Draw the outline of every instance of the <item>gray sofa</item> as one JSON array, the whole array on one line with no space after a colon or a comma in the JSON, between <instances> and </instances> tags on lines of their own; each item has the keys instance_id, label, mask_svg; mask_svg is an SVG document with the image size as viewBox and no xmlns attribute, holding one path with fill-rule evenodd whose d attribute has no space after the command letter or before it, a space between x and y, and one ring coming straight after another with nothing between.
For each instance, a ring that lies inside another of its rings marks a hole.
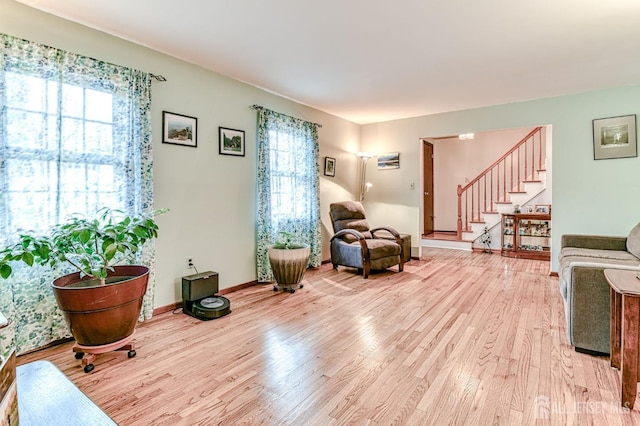
<instances>
[{"instance_id":1,"label":"gray sofa","mask_svg":"<svg viewBox=\"0 0 640 426\"><path fill-rule=\"evenodd\" d=\"M559 260L559 285L564 304L568 342L579 352L610 354L610 288L604 276L604 269L611 268L640 270L640 223L631 230L627 237L567 234L562 236Z\"/></svg>"}]
</instances>

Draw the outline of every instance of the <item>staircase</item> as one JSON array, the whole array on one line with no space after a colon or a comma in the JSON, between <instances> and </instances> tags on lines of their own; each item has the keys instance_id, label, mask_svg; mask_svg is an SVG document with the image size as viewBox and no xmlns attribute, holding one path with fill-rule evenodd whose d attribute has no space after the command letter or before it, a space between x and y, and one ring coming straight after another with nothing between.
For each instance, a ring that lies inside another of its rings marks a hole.
<instances>
[{"instance_id":1,"label":"staircase","mask_svg":"<svg viewBox=\"0 0 640 426\"><path fill-rule=\"evenodd\" d=\"M482 234L485 227L490 230L499 227L502 213L513 213L515 205L523 206L528 204L546 189L545 158L546 160L545 145L542 133L542 127L536 127L502 156L465 186L458 185L458 210L457 231L454 238L439 239L431 238L422 240L423 247L439 247L472 250L473 244ZM493 247L499 247L500 243L496 241L500 234L493 231Z\"/></svg>"}]
</instances>

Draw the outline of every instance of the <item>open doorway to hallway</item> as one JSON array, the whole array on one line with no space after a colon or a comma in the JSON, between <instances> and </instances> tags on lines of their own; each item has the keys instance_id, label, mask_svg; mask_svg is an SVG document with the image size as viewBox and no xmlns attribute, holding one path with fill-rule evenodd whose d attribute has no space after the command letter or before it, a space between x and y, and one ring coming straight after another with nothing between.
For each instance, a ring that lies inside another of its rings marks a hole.
<instances>
[{"instance_id":1,"label":"open doorway to hallway","mask_svg":"<svg viewBox=\"0 0 640 426\"><path fill-rule=\"evenodd\" d=\"M484 220L496 235L492 240L500 247L499 221L500 217L497 207L506 208L512 207L495 206L503 200L484 201L487 192L498 191L489 187L496 185L491 179L497 180L500 185L499 195L509 201L510 194L522 191L522 185L515 182L511 176L516 175L521 180L536 180L543 176L547 183L541 194L531 194L531 198L525 201L536 201L541 204L551 204L551 126L537 126L531 127L481 132L470 135L453 135L421 138L423 159L422 228L423 240L432 239L457 241L471 239L466 246L470 249L476 237L466 231L461 239L460 222L464 220L464 229L470 228L470 223L484 225ZM463 212L459 212L458 185L463 188L487 170L495 167L497 163L501 163L500 170L487 177L462 200ZM471 218L465 217L469 215L465 210L465 204L472 204L482 197L484 205L476 205ZM536 149L530 144L520 144L529 134L534 134ZM485 218L485 213L493 213L495 218ZM529 158L535 154L535 161Z\"/></svg>"}]
</instances>

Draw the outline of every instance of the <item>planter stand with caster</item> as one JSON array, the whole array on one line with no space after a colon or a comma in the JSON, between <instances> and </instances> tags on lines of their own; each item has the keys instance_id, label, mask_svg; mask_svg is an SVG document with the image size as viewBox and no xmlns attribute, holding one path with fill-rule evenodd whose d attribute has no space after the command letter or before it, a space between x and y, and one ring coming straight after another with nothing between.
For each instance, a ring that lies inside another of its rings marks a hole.
<instances>
[{"instance_id":1,"label":"planter stand with caster","mask_svg":"<svg viewBox=\"0 0 640 426\"><path fill-rule=\"evenodd\" d=\"M303 288L301 282L309 261L310 249L307 244L298 248L286 249L277 249L272 246L268 247L268 256L275 283L273 290L277 291L280 289L294 294L296 288Z\"/></svg>"},{"instance_id":2,"label":"planter stand with caster","mask_svg":"<svg viewBox=\"0 0 640 426\"><path fill-rule=\"evenodd\" d=\"M93 371L95 367L93 363L97 356L98 355L110 352L119 351L128 351L128 358L132 358L136 356L135 345L132 339L135 332L127 337L118 341L104 345L92 346L87 346L76 343L72 349L75 354L75 359L82 359L82 365L86 374Z\"/></svg>"},{"instance_id":3,"label":"planter stand with caster","mask_svg":"<svg viewBox=\"0 0 640 426\"><path fill-rule=\"evenodd\" d=\"M273 291L276 292L281 289L284 291L290 292L291 293L295 293L296 289L294 288L296 284L291 285L285 284L277 284L273 286ZM297 287L299 288L303 288L304 286L305 285L301 284Z\"/></svg>"}]
</instances>

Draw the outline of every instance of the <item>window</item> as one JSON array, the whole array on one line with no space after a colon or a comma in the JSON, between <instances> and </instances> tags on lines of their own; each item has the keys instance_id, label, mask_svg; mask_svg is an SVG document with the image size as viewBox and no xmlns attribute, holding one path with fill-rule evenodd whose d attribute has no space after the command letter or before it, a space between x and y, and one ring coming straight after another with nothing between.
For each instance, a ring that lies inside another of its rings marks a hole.
<instances>
[{"instance_id":1,"label":"window","mask_svg":"<svg viewBox=\"0 0 640 426\"><path fill-rule=\"evenodd\" d=\"M271 185L271 218L273 223L280 224L297 220L304 220L308 215L308 198L304 196L305 186L304 182L312 181L314 177L315 167L309 167L300 159L304 157L299 151L307 148L296 143L295 139L288 133L271 130L269 138L273 141L270 151Z\"/></svg>"},{"instance_id":2,"label":"window","mask_svg":"<svg viewBox=\"0 0 640 426\"><path fill-rule=\"evenodd\" d=\"M114 183L123 178L123 169L126 150L121 140L114 140L114 100L112 94L105 92L13 72L5 72L6 96L3 120L6 124L3 177L6 189L3 193L6 210L3 216L5 230L32 229L36 223L43 231L74 213L91 213L106 205L123 209L125 195L117 190ZM33 217L41 218L34 223Z\"/></svg>"},{"instance_id":3,"label":"window","mask_svg":"<svg viewBox=\"0 0 640 426\"><path fill-rule=\"evenodd\" d=\"M6 35L0 33L0 246L4 246L21 229L44 231L73 213L90 214L105 206L120 209L129 215L153 210L153 187L150 112L151 79L149 74ZM12 326L4 328L0 340L5 347L15 346L19 354L34 349L69 335L61 312L57 309L50 282L59 275L42 266L36 271L16 264L14 275L0 285L0 300ZM143 318L150 318L153 311L154 281L150 279L143 307ZM152 241L138 255L139 262L152 268L155 261Z\"/></svg>"},{"instance_id":4,"label":"window","mask_svg":"<svg viewBox=\"0 0 640 426\"><path fill-rule=\"evenodd\" d=\"M298 242L308 244L311 250L309 265L319 267L321 252L321 232L319 206L319 178L317 125L259 107L257 148L258 152L257 195L257 262L258 282L271 281L272 275L267 254L268 246L274 243L280 231L290 232Z\"/></svg>"}]
</instances>

